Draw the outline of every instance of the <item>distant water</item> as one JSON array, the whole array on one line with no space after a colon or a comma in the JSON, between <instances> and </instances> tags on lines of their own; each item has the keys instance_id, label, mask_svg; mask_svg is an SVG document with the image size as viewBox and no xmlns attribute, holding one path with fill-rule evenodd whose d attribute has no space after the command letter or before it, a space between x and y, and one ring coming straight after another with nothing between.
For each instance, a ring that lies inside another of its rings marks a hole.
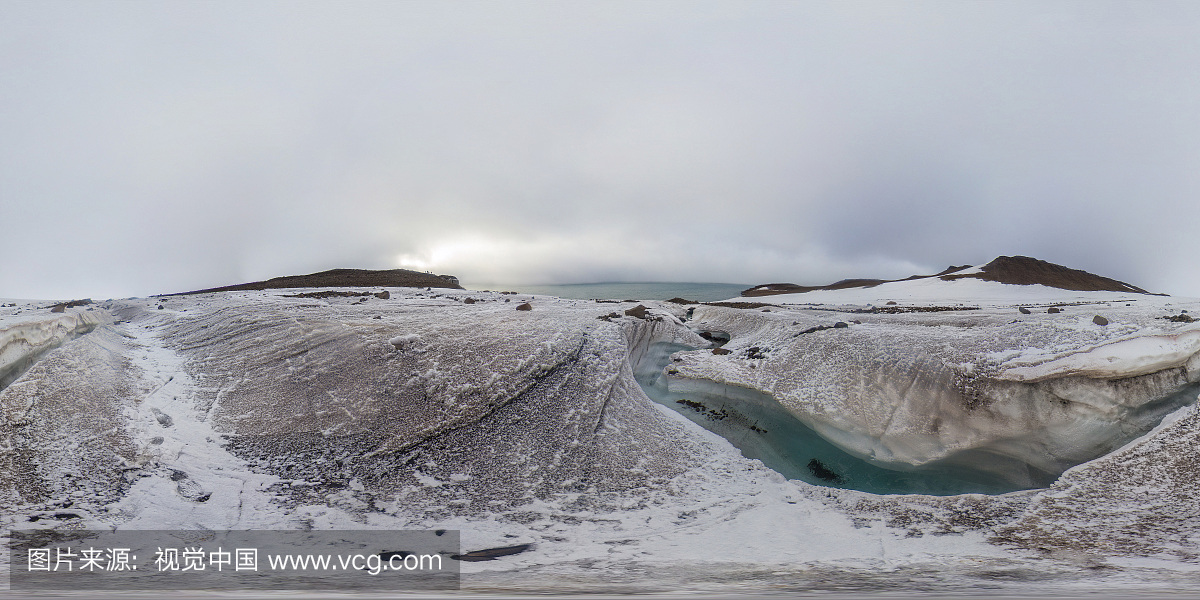
<instances>
[{"instance_id":1,"label":"distant water","mask_svg":"<svg viewBox=\"0 0 1200 600\"><path fill-rule=\"evenodd\" d=\"M666 300L677 297L704 302L724 300L739 296L741 291L754 286L745 284L707 283L644 282L640 283L599 283L544 285L474 284L464 285L467 289L501 291L512 291L521 293L547 295L573 299Z\"/></svg>"}]
</instances>

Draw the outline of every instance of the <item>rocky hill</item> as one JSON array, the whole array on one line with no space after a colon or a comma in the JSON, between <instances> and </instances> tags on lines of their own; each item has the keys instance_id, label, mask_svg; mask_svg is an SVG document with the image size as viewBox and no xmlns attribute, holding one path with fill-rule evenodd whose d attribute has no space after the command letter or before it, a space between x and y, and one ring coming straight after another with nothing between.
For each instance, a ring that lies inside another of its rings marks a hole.
<instances>
[{"instance_id":1,"label":"rocky hill","mask_svg":"<svg viewBox=\"0 0 1200 600\"><path fill-rule=\"evenodd\" d=\"M947 281L970 278L1016 285L1039 285L1066 290L1083 291L1107 291L1152 294L1143 289L1124 282L1030 257L1020 256L1001 256L976 270L971 265L951 266L935 275L915 275L902 279L891 280L873 279L846 279L832 284L820 286L805 286L789 283L779 283L763 284L743 291L741 295L751 297L802 293L818 290L833 290L853 288L867 288L893 282L937 278Z\"/></svg>"},{"instance_id":2,"label":"rocky hill","mask_svg":"<svg viewBox=\"0 0 1200 600\"><path fill-rule=\"evenodd\" d=\"M463 289L454 275L438 275L402 269L383 270L333 269L307 275L287 276L273 278L268 280L179 293L170 295L183 295L230 291L248 291L272 289L326 287L428 287L458 289Z\"/></svg>"}]
</instances>

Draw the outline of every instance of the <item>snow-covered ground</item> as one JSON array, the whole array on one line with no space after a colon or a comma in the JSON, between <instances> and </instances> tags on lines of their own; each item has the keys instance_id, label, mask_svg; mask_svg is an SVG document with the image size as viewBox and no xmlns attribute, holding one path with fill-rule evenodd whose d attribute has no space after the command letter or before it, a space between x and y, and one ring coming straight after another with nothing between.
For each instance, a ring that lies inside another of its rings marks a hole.
<instances>
[{"instance_id":1,"label":"snow-covered ground","mask_svg":"<svg viewBox=\"0 0 1200 600\"><path fill-rule=\"evenodd\" d=\"M885 305L888 301L909 305L940 306L964 305L999 308L1017 306L1044 306L1059 303L1119 303L1139 301L1144 305L1150 304L1169 305L1181 302L1175 298L1132 293L1100 291L1084 292L1047 287L1042 285L1012 285L972 278L965 278L946 281L936 277L888 282L870 287L833 290L815 290L803 293L770 295L751 298L734 297L731 301L753 300L777 304L800 305ZM954 273L958 275L980 272L978 267Z\"/></svg>"},{"instance_id":2,"label":"snow-covered ground","mask_svg":"<svg viewBox=\"0 0 1200 600\"><path fill-rule=\"evenodd\" d=\"M0 522L4 528L247 529L460 529L464 551L529 543L530 551L488 562L463 563L463 588L480 593L588 592L985 591L1033 594L1200 589L1200 466L1195 453L1200 420L1193 406L1200 374L1200 325L1162 317L1200 314L1200 302L1177 298L1015 286L969 280L900 282L869 288L737 299L774 305L748 308L645 302L647 313L625 314L637 305L470 291L389 288L389 296L295 297L320 290L278 290L108 301L51 313L47 302L0 301L0 350L13 381L1 391ZM967 469L994 458L996 472L1015 481L1027 472L1058 479L1047 487L994 495L880 495L786 478L679 411L650 400L634 375L654 366L656 343L689 347L668 357L661 385L770 399L853 456L901 469L950 460ZM715 353L697 331L728 332L727 353ZM904 312L932 306L962 310Z\"/></svg>"}]
</instances>

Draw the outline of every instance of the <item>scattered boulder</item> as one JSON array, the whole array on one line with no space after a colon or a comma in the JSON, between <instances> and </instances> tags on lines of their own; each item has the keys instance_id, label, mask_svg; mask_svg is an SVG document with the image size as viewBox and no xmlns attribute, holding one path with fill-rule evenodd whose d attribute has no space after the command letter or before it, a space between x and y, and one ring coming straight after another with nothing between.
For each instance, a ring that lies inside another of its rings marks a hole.
<instances>
[{"instance_id":1,"label":"scattered boulder","mask_svg":"<svg viewBox=\"0 0 1200 600\"><path fill-rule=\"evenodd\" d=\"M1024 307L1019 307L1018 309L1021 314L1031 314L1030 310Z\"/></svg>"},{"instance_id":2,"label":"scattered boulder","mask_svg":"<svg viewBox=\"0 0 1200 600\"><path fill-rule=\"evenodd\" d=\"M516 307L516 310L521 311L530 311L532 310L532 306L530 303L526 302Z\"/></svg>"},{"instance_id":3,"label":"scattered boulder","mask_svg":"<svg viewBox=\"0 0 1200 600\"><path fill-rule=\"evenodd\" d=\"M837 322L833 325L820 325L808 328L794 335L793 337L798 337L798 336L825 330L840 328L847 328L849 323L841 322ZM861 324L861 321L855 321L856 324Z\"/></svg>"},{"instance_id":4,"label":"scattered boulder","mask_svg":"<svg viewBox=\"0 0 1200 600\"><path fill-rule=\"evenodd\" d=\"M1047 311L1048 314L1055 314L1063 312L1060 308L1056 307L1050 307Z\"/></svg>"},{"instance_id":5,"label":"scattered boulder","mask_svg":"<svg viewBox=\"0 0 1200 600\"><path fill-rule=\"evenodd\" d=\"M689 300L679 297L675 297L666 301L672 303L685 305L690 304L698 304L698 301Z\"/></svg>"},{"instance_id":6,"label":"scattered boulder","mask_svg":"<svg viewBox=\"0 0 1200 600\"><path fill-rule=\"evenodd\" d=\"M1173 315L1159 318L1174 322L1189 323L1197 321L1197 319L1185 313L1188 311L1183 311L1178 315Z\"/></svg>"},{"instance_id":7,"label":"scattered boulder","mask_svg":"<svg viewBox=\"0 0 1200 600\"><path fill-rule=\"evenodd\" d=\"M464 299L463 302L465 304L475 304L477 301L473 298L467 297L469 298Z\"/></svg>"},{"instance_id":8,"label":"scattered boulder","mask_svg":"<svg viewBox=\"0 0 1200 600\"><path fill-rule=\"evenodd\" d=\"M643 305L639 305L633 308L625 310L624 312L626 315L635 317L641 319L646 319L647 313L647 308Z\"/></svg>"},{"instance_id":9,"label":"scattered boulder","mask_svg":"<svg viewBox=\"0 0 1200 600\"><path fill-rule=\"evenodd\" d=\"M899 304L895 301L889 301L884 304L888 305L895 305Z\"/></svg>"},{"instance_id":10,"label":"scattered boulder","mask_svg":"<svg viewBox=\"0 0 1200 600\"><path fill-rule=\"evenodd\" d=\"M712 354L720 356L721 355L726 355L731 354L730 350L723 348L712 348Z\"/></svg>"},{"instance_id":11,"label":"scattered boulder","mask_svg":"<svg viewBox=\"0 0 1200 600\"><path fill-rule=\"evenodd\" d=\"M54 305L50 308L52 313L60 313L64 312L66 308L72 308L92 304L93 302L90 298L88 299L74 300ZM14 308L17 304L12 304Z\"/></svg>"},{"instance_id":12,"label":"scattered boulder","mask_svg":"<svg viewBox=\"0 0 1200 600\"><path fill-rule=\"evenodd\" d=\"M379 299L390 299L390 292L387 290L385 290L375 294L375 297Z\"/></svg>"},{"instance_id":13,"label":"scattered boulder","mask_svg":"<svg viewBox=\"0 0 1200 600\"><path fill-rule=\"evenodd\" d=\"M1104 317L1099 315L1095 315L1093 319L1093 323L1100 326L1107 326L1110 322Z\"/></svg>"}]
</instances>

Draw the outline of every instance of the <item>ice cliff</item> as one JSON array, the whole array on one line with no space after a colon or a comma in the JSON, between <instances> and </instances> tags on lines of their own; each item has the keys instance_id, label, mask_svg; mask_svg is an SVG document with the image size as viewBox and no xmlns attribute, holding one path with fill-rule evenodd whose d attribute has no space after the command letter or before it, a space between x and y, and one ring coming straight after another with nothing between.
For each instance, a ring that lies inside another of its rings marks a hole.
<instances>
[{"instance_id":1,"label":"ice cliff","mask_svg":"<svg viewBox=\"0 0 1200 600\"><path fill-rule=\"evenodd\" d=\"M1038 314L1018 319L1016 310L888 314L776 309L770 312L702 305L693 312L696 326L730 332L727 356L701 350L677 353L668 384L683 387L697 380L756 390L769 395L830 441L859 456L901 469L941 461L989 470L1021 487L1045 486L1066 468L1108 452L1147 430L1169 412L1195 400L1200 388L1200 329L1130 315L1105 328L1089 323L1096 309L1072 309L1066 316Z\"/></svg>"}]
</instances>

